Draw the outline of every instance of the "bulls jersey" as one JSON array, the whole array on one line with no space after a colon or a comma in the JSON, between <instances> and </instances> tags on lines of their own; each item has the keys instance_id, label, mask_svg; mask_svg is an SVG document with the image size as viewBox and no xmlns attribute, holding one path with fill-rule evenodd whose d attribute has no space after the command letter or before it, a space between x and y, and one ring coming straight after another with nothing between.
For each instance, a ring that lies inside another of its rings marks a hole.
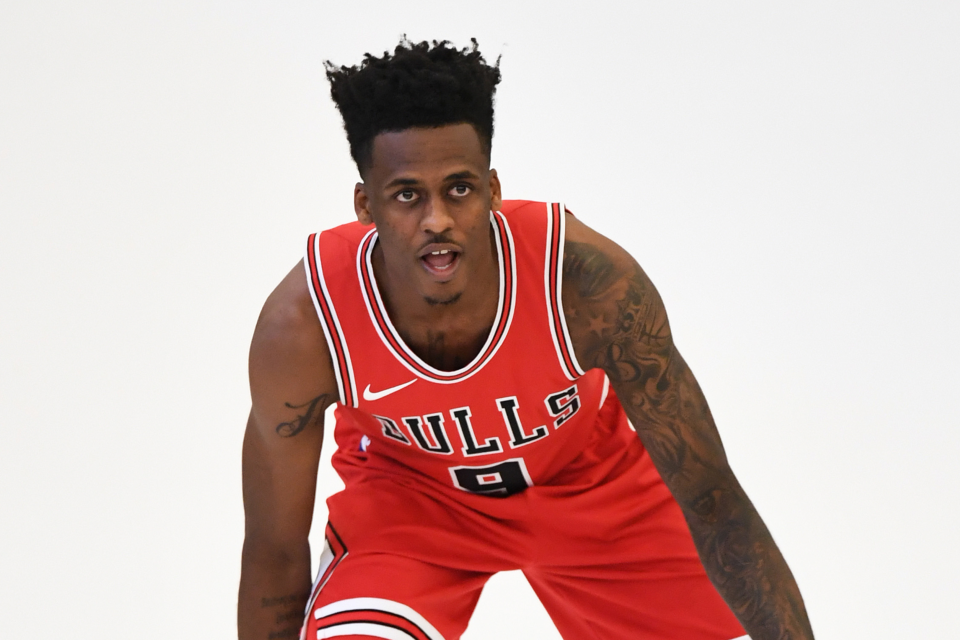
<instances>
[{"instance_id":1,"label":"bulls jersey","mask_svg":"<svg viewBox=\"0 0 960 640\"><path fill-rule=\"evenodd\" d=\"M485 344L473 361L458 371L441 371L426 364L406 345L387 315L373 271L372 254L378 240L376 229L353 222L310 237L305 262L310 291L326 335L339 389L335 434L338 446L332 462L347 486L327 500L330 515L302 638L364 637L457 640L463 632L487 578L496 572L522 569L564 638L728 640L744 632L705 574L681 512L632 429L602 370L584 371L575 357L561 307L564 212L562 205L507 200L490 218L500 270L499 307Z\"/></svg>"},{"instance_id":2,"label":"bulls jersey","mask_svg":"<svg viewBox=\"0 0 960 640\"><path fill-rule=\"evenodd\" d=\"M609 399L605 423L620 442L606 445L637 444L601 370L583 371L574 354L561 305L564 211L562 205L522 201L504 201L501 210L490 215L500 272L498 311L484 346L472 362L457 371L440 371L421 360L404 342L387 313L373 271L372 254L378 240L376 228L353 222L310 236L305 261L309 287L329 345L340 396L335 415L338 450L332 462L347 484L371 470L416 476L430 484L488 496L508 496L535 485L558 484L596 440L598 414Z\"/></svg>"}]
</instances>

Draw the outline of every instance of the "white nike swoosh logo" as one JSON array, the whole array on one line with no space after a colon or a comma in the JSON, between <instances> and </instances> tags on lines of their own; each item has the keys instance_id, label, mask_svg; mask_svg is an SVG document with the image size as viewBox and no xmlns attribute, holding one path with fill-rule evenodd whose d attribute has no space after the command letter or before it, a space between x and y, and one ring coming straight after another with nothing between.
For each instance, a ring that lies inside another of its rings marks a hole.
<instances>
[{"instance_id":1,"label":"white nike swoosh logo","mask_svg":"<svg viewBox=\"0 0 960 640\"><path fill-rule=\"evenodd\" d=\"M369 383L363 391L362 395L364 400L369 401L374 401L380 399L405 388L416 382L416 378L405 383L377 392L372 392Z\"/></svg>"}]
</instances>

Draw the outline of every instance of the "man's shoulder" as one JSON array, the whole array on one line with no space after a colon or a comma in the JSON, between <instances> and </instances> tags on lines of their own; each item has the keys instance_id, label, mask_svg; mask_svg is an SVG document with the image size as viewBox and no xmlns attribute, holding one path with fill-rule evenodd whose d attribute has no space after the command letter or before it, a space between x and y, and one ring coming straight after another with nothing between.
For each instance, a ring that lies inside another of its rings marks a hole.
<instances>
[{"instance_id":1,"label":"man's shoulder","mask_svg":"<svg viewBox=\"0 0 960 640\"><path fill-rule=\"evenodd\" d=\"M257 323L252 346L252 351L287 352L325 350L326 344L308 287L302 260L284 278L266 300Z\"/></svg>"},{"instance_id":2,"label":"man's shoulder","mask_svg":"<svg viewBox=\"0 0 960 640\"><path fill-rule=\"evenodd\" d=\"M308 289L302 261L293 268L268 297L258 320L251 345L249 357L249 371L253 410L250 418L258 424L283 436L295 435L304 425L295 428L296 420L290 423L290 409L303 409L305 401L313 409L318 406L320 412L338 397L337 383L330 359L327 344Z\"/></svg>"}]
</instances>

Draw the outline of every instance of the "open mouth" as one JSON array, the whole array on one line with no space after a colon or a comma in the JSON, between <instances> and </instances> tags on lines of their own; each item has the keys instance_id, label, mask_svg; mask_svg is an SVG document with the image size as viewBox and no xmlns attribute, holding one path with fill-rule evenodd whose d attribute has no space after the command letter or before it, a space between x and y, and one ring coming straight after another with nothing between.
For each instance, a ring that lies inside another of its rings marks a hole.
<instances>
[{"instance_id":1,"label":"open mouth","mask_svg":"<svg viewBox=\"0 0 960 640\"><path fill-rule=\"evenodd\" d=\"M427 271L438 276L443 276L451 273L458 262L460 257L460 252L448 249L440 249L424 254L420 259Z\"/></svg>"}]
</instances>

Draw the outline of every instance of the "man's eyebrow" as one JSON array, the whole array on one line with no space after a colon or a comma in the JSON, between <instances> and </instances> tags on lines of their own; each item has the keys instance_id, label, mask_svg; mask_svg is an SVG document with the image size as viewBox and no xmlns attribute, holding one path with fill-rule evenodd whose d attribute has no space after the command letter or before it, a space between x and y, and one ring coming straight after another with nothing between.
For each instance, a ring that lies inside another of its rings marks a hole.
<instances>
[{"instance_id":1,"label":"man's eyebrow","mask_svg":"<svg viewBox=\"0 0 960 640\"><path fill-rule=\"evenodd\" d=\"M399 186L415 186L419 184L419 181L411 178L396 178L385 185L384 188L386 190Z\"/></svg>"},{"instance_id":2,"label":"man's eyebrow","mask_svg":"<svg viewBox=\"0 0 960 640\"><path fill-rule=\"evenodd\" d=\"M467 179L471 179L478 180L479 176L473 172L468 170L463 171L454 173L447 176L445 180L447 181Z\"/></svg>"},{"instance_id":3,"label":"man's eyebrow","mask_svg":"<svg viewBox=\"0 0 960 640\"><path fill-rule=\"evenodd\" d=\"M388 190L400 186L416 186L421 183L417 179L399 177L392 180L384 186L384 190ZM445 177L444 181L447 182L466 179L479 180L479 176L475 173L469 170L452 173Z\"/></svg>"}]
</instances>

